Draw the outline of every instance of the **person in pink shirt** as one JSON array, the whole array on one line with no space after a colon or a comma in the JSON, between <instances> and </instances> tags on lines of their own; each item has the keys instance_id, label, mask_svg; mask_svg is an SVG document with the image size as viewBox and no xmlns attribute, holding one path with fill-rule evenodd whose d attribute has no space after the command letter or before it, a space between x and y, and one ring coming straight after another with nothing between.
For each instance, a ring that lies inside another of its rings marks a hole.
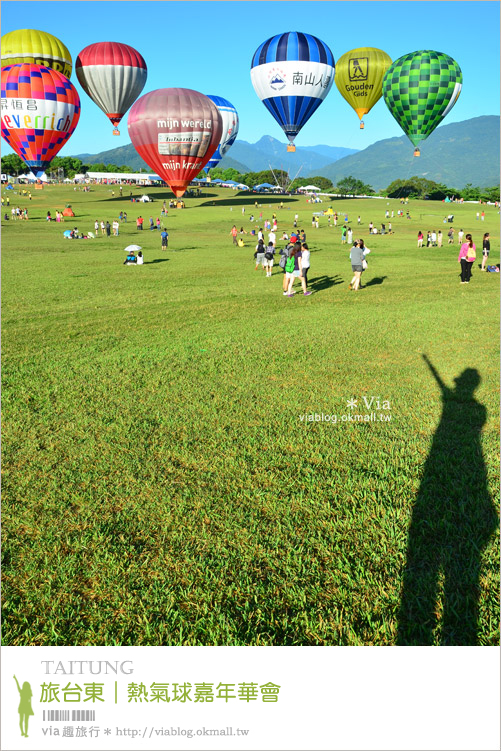
<instances>
[{"instance_id":1,"label":"person in pink shirt","mask_svg":"<svg viewBox=\"0 0 501 751\"><path fill-rule=\"evenodd\" d=\"M467 234L465 238L466 242L462 244L459 252L458 261L461 265L461 284L470 283L472 267L476 257L476 247L473 242L471 234Z\"/></svg>"}]
</instances>

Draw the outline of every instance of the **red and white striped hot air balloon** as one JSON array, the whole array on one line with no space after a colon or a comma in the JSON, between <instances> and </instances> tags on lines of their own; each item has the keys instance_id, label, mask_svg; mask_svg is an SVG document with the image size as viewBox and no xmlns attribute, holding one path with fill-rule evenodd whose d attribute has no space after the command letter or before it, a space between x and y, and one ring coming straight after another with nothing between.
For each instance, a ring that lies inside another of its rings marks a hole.
<instances>
[{"instance_id":1,"label":"red and white striped hot air balloon","mask_svg":"<svg viewBox=\"0 0 501 751\"><path fill-rule=\"evenodd\" d=\"M140 94L145 84L147 76L147 65L139 52L127 44L116 42L101 42L89 45L80 52L75 63L75 70L79 83L87 94L104 112L114 126L113 135L120 135L117 126L124 115Z\"/></svg>"}]
</instances>

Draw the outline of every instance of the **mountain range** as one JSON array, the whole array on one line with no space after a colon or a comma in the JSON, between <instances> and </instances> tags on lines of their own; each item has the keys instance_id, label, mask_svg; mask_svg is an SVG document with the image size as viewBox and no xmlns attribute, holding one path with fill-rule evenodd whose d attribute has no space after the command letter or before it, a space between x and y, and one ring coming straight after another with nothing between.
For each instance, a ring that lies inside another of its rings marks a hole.
<instances>
[{"instance_id":1,"label":"mountain range","mask_svg":"<svg viewBox=\"0 0 501 751\"><path fill-rule=\"evenodd\" d=\"M394 180L414 176L424 177L452 188L462 188L468 183L481 187L499 185L499 150L500 116L481 116L438 128L421 145L421 157L413 158L413 146L405 136L381 140L360 151L322 144L316 146L298 147L295 153L286 152L286 144L266 135L254 144L237 140L220 163L221 168L233 167L241 174L271 169L282 169L289 172L291 179L296 176L306 177L325 176L334 183L350 175L370 185L376 190L385 188ZM88 165L99 163L127 165L134 170L151 170L137 153L131 143L117 148L95 154L75 155Z\"/></svg>"}]
</instances>

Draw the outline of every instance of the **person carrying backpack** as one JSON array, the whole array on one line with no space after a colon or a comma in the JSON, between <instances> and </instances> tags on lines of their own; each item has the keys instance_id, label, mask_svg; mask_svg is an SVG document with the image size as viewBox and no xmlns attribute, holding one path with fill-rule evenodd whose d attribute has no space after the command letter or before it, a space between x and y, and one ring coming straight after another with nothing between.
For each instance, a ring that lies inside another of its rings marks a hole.
<instances>
[{"instance_id":1,"label":"person carrying backpack","mask_svg":"<svg viewBox=\"0 0 501 751\"><path fill-rule=\"evenodd\" d=\"M270 242L266 248L264 256L264 260L263 265L266 270L266 276L271 278L272 274L272 270L274 262L275 246Z\"/></svg>"},{"instance_id":2,"label":"person carrying backpack","mask_svg":"<svg viewBox=\"0 0 501 751\"><path fill-rule=\"evenodd\" d=\"M285 268L286 273L286 277L288 281L288 287L286 292L283 293L289 297L291 297L295 294L292 288L295 279L299 278L302 286L304 295L309 295L312 293L307 291L305 279L302 275L302 255L300 243L296 243L294 246L291 254L287 260Z\"/></svg>"}]
</instances>

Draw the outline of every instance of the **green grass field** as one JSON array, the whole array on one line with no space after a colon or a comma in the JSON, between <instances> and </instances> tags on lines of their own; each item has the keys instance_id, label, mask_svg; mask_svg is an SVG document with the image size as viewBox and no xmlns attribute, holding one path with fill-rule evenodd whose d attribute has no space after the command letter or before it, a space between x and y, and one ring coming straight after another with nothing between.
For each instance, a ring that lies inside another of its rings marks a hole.
<instances>
[{"instance_id":1,"label":"green grass field","mask_svg":"<svg viewBox=\"0 0 501 751\"><path fill-rule=\"evenodd\" d=\"M136 230L135 217L159 216L166 189L148 190L158 201L148 206L112 196L110 187L96 186L90 193L56 186L33 192L32 202L11 195L11 204L29 207L30 221L2 221L3 375L3 644L14 645L276 645L498 644L499 638L499 552L497 518L499 490L499 276L475 269L470 285L459 284L458 245L417 250L417 230L448 229L442 218L453 210L456 228L472 232L478 249L484 231L491 231L491 263L499 263L499 213L487 205L485 222L475 220L477 206L410 201L411 220L393 217L393 236L368 236L368 221L381 225L386 208L398 212L397 200L338 200L313 207L303 198L289 198L278 211L276 197L258 198L217 190L168 214L169 250L161 252L159 232ZM251 229L250 213L268 218L277 211L280 237L298 212L311 249L311 297L283 298L281 268L269 278L254 269L254 242L245 236L246 248L232 246L231 225ZM349 215L349 222L372 249L362 291L350 292L349 247L340 243L340 228L311 228L311 212L330 206ZM129 216L118 237L71 241L62 238L64 229L93 230L94 219L114 220L123 209ZM146 263L141 267L125 267L123 248L131 242L142 245ZM45 215L71 202L77 219L47 223ZM369 422L348 421L348 414L376 414ZM305 418L314 415L336 416L337 423ZM422 356L426 354L438 374L434 376Z\"/></svg>"}]
</instances>

